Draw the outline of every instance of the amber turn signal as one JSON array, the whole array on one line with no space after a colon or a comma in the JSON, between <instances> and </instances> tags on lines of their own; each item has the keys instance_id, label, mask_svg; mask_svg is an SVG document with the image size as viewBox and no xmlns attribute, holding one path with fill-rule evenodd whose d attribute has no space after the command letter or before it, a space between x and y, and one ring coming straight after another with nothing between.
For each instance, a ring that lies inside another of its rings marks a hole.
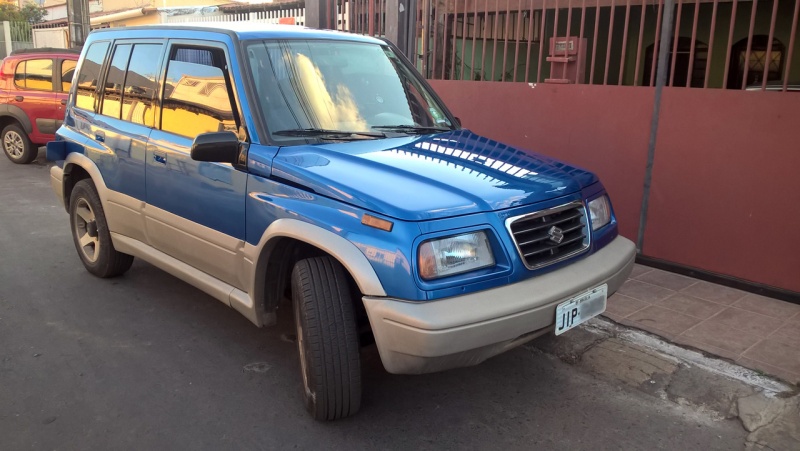
<instances>
[{"instance_id":1,"label":"amber turn signal","mask_svg":"<svg viewBox=\"0 0 800 451\"><path fill-rule=\"evenodd\" d=\"M361 223L368 226L382 230L390 232L393 227L393 223L390 221L375 217L365 213L362 217Z\"/></svg>"}]
</instances>

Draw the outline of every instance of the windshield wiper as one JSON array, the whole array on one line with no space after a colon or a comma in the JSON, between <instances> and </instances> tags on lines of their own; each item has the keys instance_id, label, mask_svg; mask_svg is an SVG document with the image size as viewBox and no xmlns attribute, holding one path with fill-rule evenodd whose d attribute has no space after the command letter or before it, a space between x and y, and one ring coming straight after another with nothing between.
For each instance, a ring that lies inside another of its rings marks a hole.
<instances>
[{"instance_id":1,"label":"windshield wiper","mask_svg":"<svg viewBox=\"0 0 800 451\"><path fill-rule=\"evenodd\" d=\"M272 133L275 135L297 137L319 137L325 139L359 139L359 137L374 138L384 138L387 136L383 133L377 132L363 132L353 131L331 130L312 128L307 128L305 129L291 129L276 131Z\"/></svg>"},{"instance_id":2,"label":"windshield wiper","mask_svg":"<svg viewBox=\"0 0 800 451\"><path fill-rule=\"evenodd\" d=\"M372 126L373 129L390 131L394 132L411 133L419 133L421 134L442 132L451 131L451 128L439 127L426 126L398 125L381 125L377 126Z\"/></svg>"}]
</instances>

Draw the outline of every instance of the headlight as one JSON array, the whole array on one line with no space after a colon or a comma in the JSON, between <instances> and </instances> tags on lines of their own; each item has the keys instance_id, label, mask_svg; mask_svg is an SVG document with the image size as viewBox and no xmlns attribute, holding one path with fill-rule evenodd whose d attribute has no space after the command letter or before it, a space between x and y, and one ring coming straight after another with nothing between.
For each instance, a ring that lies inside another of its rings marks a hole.
<instances>
[{"instance_id":1,"label":"headlight","mask_svg":"<svg viewBox=\"0 0 800 451\"><path fill-rule=\"evenodd\" d=\"M588 203L592 227L592 230L596 230L608 224L611 219L611 210L609 201L607 195L602 195Z\"/></svg>"},{"instance_id":2,"label":"headlight","mask_svg":"<svg viewBox=\"0 0 800 451\"><path fill-rule=\"evenodd\" d=\"M481 231L427 241L422 243L419 248L418 257L420 276L424 279L429 280L462 273L494 265L495 261L485 232Z\"/></svg>"}]
</instances>

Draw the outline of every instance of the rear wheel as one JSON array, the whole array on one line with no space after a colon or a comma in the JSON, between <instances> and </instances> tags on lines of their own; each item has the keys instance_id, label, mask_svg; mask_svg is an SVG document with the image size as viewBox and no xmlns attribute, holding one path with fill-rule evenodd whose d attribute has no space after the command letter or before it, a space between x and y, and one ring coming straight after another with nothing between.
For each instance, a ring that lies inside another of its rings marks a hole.
<instances>
[{"instance_id":1,"label":"rear wheel","mask_svg":"<svg viewBox=\"0 0 800 451\"><path fill-rule=\"evenodd\" d=\"M11 161L18 164L29 164L37 158L38 154L38 148L33 145L22 128L16 124L10 124L4 128L0 134L0 141L2 144L4 152Z\"/></svg>"},{"instance_id":2,"label":"rear wheel","mask_svg":"<svg viewBox=\"0 0 800 451\"><path fill-rule=\"evenodd\" d=\"M107 278L121 275L131 267L133 260L132 256L117 251L113 246L101 202L95 187L87 178L76 183L71 193L69 213L74 243L82 262L87 270L98 277Z\"/></svg>"},{"instance_id":3,"label":"rear wheel","mask_svg":"<svg viewBox=\"0 0 800 451\"><path fill-rule=\"evenodd\" d=\"M361 393L361 383L359 345L354 311L347 277L344 269L339 262L330 257L317 257L299 261L294 268L291 281L297 339L306 408L316 420L334 420L355 414L360 407Z\"/></svg>"}]
</instances>

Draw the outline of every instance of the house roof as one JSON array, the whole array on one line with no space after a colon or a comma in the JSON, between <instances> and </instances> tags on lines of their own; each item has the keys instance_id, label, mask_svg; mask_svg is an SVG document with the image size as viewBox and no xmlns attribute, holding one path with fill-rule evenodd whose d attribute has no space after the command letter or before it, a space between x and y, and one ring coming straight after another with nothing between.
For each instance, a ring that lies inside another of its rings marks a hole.
<instances>
[{"instance_id":1,"label":"house roof","mask_svg":"<svg viewBox=\"0 0 800 451\"><path fill-rule=\"evenodd\" d=\"M101 11L89 14L90 19L102 18L105 16L117 15L123 13L140 11L144 15L158 11L158 8L148 7L140 8L127 8L109 11ZM64 25L65 27L68 23L68 18L63 18L43 22L33 25L34 28L48 28L59 25Z\"/></svg>"},{"instance_id":2,"label":"house roof","mask_svg":"<svg viewBox=\"0 0 800 451\"><path fill-rule=\"evenodd\" d=\"M245 3L235 2L217 5L222 12L227 13L238 13L279 10L293 8L303 8L305 5L305 0L275 0L274 2L266 3Z\"/></svg>"}]
</instances>

